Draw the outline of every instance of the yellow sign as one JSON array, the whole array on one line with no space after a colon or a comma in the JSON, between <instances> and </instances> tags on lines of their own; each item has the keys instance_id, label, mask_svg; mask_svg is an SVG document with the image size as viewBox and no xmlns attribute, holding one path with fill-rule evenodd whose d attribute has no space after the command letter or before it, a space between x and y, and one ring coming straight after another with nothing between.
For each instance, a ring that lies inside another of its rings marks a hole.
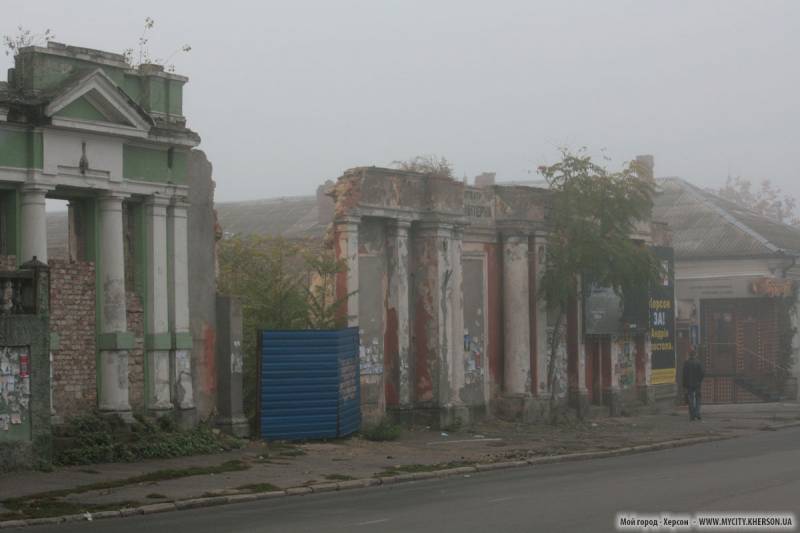
<instances>
[{"instance_id":1,"label":"yellow sign","mask_svg":"<svg viewBox=\"0 0 800 533\"><path fill-rule=\"evenodd\" d=\"M750 289L753 294L758 295L772 297L786 297L791 296L794 288L794 282L789 279L761 278L750 283Z\"/></svg>"},{"instance_id":2,"label":"yellow sign","mask_svg":"<svg viewBox=\"0 0 800 533\"><path fill-rule=\"evenodd\" d=\"M664 369L653 369L651 372L651 385L670 384L676 384L676 368L666 368Z\"/></svg>"}]
</instances>

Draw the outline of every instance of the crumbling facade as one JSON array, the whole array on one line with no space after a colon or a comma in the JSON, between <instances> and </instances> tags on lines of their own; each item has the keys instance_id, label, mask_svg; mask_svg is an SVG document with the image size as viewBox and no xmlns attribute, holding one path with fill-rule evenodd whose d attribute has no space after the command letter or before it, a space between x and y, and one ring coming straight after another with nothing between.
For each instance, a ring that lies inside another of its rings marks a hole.
<instances>
[{"instance_id":1,"label":"crumbling facade","mask_svg":"<svg viewBox=\"0 0 800 533\"><path fill-rule=\"evenodd\" d=\"M612 405L625 399L653 401L648 327L641 328L636 338L623 333L609 339L607 353L587 370L587 353L593 340L584 327L584 301L575 302L562 323L561 331L555 331L555 313L536 295L540 277L544 273L551 191L535 187L494 185L494 175L482 175L476 187L451 179L391 169L366 167L347 170L334 186L333 248L347 267L337 278L337 296L348 300L342 311L350 325L360 326L362 409L365 418L375 420L388 412L423 422L446 425L490 413L530 421L542 417L552 395L585 411L592 392L592 370L605 377L599 401ZM669 244L662 226L643 224L634 237L648 244ZM552 391L547 380L549 347L555 334L562 340L555 367L557 387ZM674 397L674 356L671 381L667 387ZM627 372L629 364L632 379L620 379ZM635 354L625 361L623 354Z\"/></svg>"},{"instance_id":2,"label":"crumbling facade","mask_svg":"<svg viewBox=\"0 0 800 533\"><path fill-rule=\"evenodd\" d=\"M182 110L182 90L188 79L152 64L132 68L121 55L49 42L48 46L21 48L6 83L0 83L0 252L5 268L11 269L34 258L49 263L51 275L52 414L56 421L96 408L128 418L134 410L158 415L172 412L187 425L214 412L214 386L205 366L199 371L205 381L198 389L212 399L198 398L197 367L214 363L215 338L203 339L204 323L192 324L190 309L189 212L189 173L186 169L200 158L211 172L204 155L192 152L200 137L188 128ZM51 198L69 201L68 258L48 260L45 200ZM202 301L213 300L213 233L204 271L211 271L211 296ZM197 413L198 400L204 405Z\"/></svg>"}]
</instances>

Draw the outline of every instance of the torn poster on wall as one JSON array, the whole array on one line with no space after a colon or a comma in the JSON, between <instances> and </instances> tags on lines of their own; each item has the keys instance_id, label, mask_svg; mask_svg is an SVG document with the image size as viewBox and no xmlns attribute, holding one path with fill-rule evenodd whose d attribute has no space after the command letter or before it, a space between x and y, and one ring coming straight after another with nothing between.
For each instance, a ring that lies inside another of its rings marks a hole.
<instances>
[{"instance_id":1,"label":"torn poster on wall","mask_svg":"<svg viewBox=\"0 0 800 533\"><path fill-rule=\"evenodd\" d=\"M30 413L30 352L28 346L9 346L0 348L0 440L7 438L28 438L29 434Z\"/></svg>"}]
</instances>

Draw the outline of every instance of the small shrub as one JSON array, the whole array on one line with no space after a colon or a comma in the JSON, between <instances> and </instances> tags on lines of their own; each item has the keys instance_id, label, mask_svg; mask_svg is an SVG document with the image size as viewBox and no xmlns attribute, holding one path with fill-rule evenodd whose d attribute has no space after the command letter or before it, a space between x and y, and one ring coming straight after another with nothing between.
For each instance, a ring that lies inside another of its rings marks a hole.
<instances>
[{"instance_id":1,"label":"small shrub","mask_svg":"<svg viewBox=\"0 0 800 533\"><path fill-rule=\"evenodd\" d=\"M209 426L202 424L190 430L178 432L174 420L167 417L152 419L139 415L135 415L135 422L129 426L119 423L115 418L93 413L71 419L60 429L67 442L55 449L54 463L61 465L81 465L110 462L133 462L145 459L165 458L214 453L240 447L242 441L221 433L215 433Z\"/></svg>"},{"instance_id":2,"label":"small shrub","mask_svg":"<svg viewBox=\"0 0 800 533\"><path fill-rule=\"evenodd\" d=\"M401 436L402 431L400 426L392 423L387 418L381 419L381 421L374 425L368 426L362 430L361 434L363 438L372 441L391 441L396 440Z\"/></svg>"}]
</instances>

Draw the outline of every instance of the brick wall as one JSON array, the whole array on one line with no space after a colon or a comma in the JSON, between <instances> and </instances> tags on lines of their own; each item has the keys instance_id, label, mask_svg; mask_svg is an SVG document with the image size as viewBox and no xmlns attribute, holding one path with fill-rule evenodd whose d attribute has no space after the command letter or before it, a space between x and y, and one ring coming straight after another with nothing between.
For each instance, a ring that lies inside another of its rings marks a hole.
<instances>
[{"instance_id":1,"label":"brick wall","mask_svg":"<svg viewBox=\"0 0 800 533\"><path fill-rule=\"evenodd\" d=\"M128 352L129 362L128 366L129 376L129 399L131 407L135 411L144 410L144 386L145 382L144 369L144 309L140 298L137 293L128 290L126 303L127 309L127 323L128 331L133 334L135 339L134 348Z\"/></svg>"},{"instance_id":2,"label":"brick wall","mask_svg":"<svg viewBox=\"0 0 800 533\"><path fill-rule=\"evenodd\" d=\"M51 270L51 298L50 321L51 332L58 334L59 340L58 349L52 352L53 358L53 403L57 416L63 419L95 408L97 404L96 375L95 292L95 268L93 262L70 262L59 259L53 259L48 262Z\"/></svg>"},{"instance_id":3,"label":"brick wall","mask_svg":"<svg viewBox=\"0 0 800 533\"><path fill-rule=\"evenodd\" d=\"M17 269L16 262L16 255L0 255L0 271L8 271Z\"/></svg>"}]
</instances>

